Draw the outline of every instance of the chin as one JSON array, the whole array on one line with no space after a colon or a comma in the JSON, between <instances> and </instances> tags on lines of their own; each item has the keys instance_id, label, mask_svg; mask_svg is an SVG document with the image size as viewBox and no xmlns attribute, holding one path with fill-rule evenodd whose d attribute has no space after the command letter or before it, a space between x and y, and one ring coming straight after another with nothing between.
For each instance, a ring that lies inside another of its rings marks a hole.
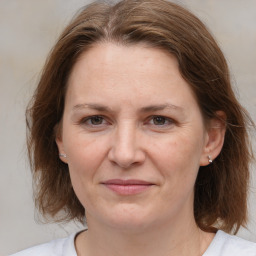
<instances>
[{"instance_id":1,"label":"chin","mask_svg":"<svg viewBox=\"0 0 256 256\"><path fill-rule=\"evenodd\" d=\"M122 230L122 232L130 232L135 233L140 232L148 228L152 228L152 227L157 220L154 217L158 216L157 218L159 218L159 213L154 214L150 211L146 211L145 207L141 207L132 205L124 205L118 209L114 209L113 208L111 212L105 212L104 217L105 218L101 218L101 221L105 223L102 224L109 226L111 228Z\"/></svg>"}]
</instances>

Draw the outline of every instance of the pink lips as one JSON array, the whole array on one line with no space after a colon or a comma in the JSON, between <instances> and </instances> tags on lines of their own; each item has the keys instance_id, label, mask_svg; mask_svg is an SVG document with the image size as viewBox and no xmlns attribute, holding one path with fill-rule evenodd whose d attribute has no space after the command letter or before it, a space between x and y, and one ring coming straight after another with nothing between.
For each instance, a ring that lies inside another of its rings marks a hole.
<instances>
[{"instance_id":1,"label":"pink lips","mask_svg":"<svg viewBox=\"0 0 256 256\"><path fill-rule=\"evenodd\" d=\"M113 180L108 180L102 183L103 184L108 188L113 191L121 195L130 195L137 194L143 192L149 188L154 184L144 181L140 180L127 180L115 179L111 179Z\"/></svg>"}]
</instances>

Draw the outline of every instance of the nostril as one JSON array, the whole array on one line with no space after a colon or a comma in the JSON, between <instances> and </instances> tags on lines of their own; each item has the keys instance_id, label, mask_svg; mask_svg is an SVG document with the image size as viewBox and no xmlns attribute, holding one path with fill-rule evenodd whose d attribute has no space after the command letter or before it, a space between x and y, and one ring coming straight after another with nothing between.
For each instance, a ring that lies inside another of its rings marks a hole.
<instances>
[{"instance_id":1,"label":"nostril","mask_svg":"<svg viewBox=\"0 0 256 256\"><path fill-rule=\"evenodd\" d=\"M119 150L112 149L109 151L108 158L109 160L116 165L124 169L127 169L136 165L143 163L145 159L145 154L140 150L136 150L128 152L126 150L126 152Z\"/></svg>"}]
</instances>

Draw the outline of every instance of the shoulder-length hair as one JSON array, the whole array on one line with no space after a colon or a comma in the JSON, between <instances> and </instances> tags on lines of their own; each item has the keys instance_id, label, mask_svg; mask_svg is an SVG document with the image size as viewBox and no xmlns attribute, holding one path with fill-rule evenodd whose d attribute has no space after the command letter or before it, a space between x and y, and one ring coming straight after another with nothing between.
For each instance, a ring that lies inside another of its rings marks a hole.
<instances>
[{"instance_id":1,"label":"shoulder-length hair","mask_svg":"<svg viewBox=\"0 0 256 256\"><path fill-rule=\"evenodd\" d=\"M247 219L247 193L249 178L249 162L253 156L248 139L247 127L253 123L246 111L239 104L232 90L228 67L225 59L215 40L201 21L187 10L180 6L164 0L124 0L114 5L102 2L97 2L83 8L65 29L48 57L36 91L27 111L28 139L28 150L34 178L35 198L36 204L43 215L49 214L55 218L60 210L65 210L55 221L76 219L82 222L84 217L84 209L74 192L72 187L67 165L60 161L55 141L56 131L55 127L62 119L67 82L72 68L81 54L98 42L111 42L124 45L131 45L142 43L164 50L176 57L178 61L180 73L192 88L206 122L212 118L218 118L216 112L220 110L226 114L226 133L223 149L212 165L200 167L194 190L194 214L197 225L204 231L214 231L216 227L228 232L233 230L237 232L240 226L245 224Z\"/></svg>"}]
</instances>

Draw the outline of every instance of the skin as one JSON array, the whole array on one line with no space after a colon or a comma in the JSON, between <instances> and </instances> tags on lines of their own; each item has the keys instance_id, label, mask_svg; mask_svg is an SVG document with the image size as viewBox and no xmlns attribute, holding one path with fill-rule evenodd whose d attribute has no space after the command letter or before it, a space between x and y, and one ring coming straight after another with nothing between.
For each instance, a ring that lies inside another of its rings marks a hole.
<instances>
[{"instance_id":1,"label":"skin","mask_svg":"<svg viewBox=\"0 0 256 256\"><path fill-rule=\"evenodd\" d=\"M157 255L202 255L215 235L203 232L196 225L193 214L194 186L199 167L208 164L208 154L213 160L219 153L223 144L225 129L217 119L210 120L206 129L203 118L196 100L189 86L179 73L177 60L171 55L161 50L142 45L124 46L108 43L100 43L83 53L73 68L69 79L61 130L56 140L60 153L68 156L61 160L68 164L75 193L86 210L88 231L80 233L76 240L77 255L121 255ZM117 193L104 184L109 179L119 179L126 180L133 179L145 181L152 184L139 193L125 195Z\"/></svg>"}]
</instances>

